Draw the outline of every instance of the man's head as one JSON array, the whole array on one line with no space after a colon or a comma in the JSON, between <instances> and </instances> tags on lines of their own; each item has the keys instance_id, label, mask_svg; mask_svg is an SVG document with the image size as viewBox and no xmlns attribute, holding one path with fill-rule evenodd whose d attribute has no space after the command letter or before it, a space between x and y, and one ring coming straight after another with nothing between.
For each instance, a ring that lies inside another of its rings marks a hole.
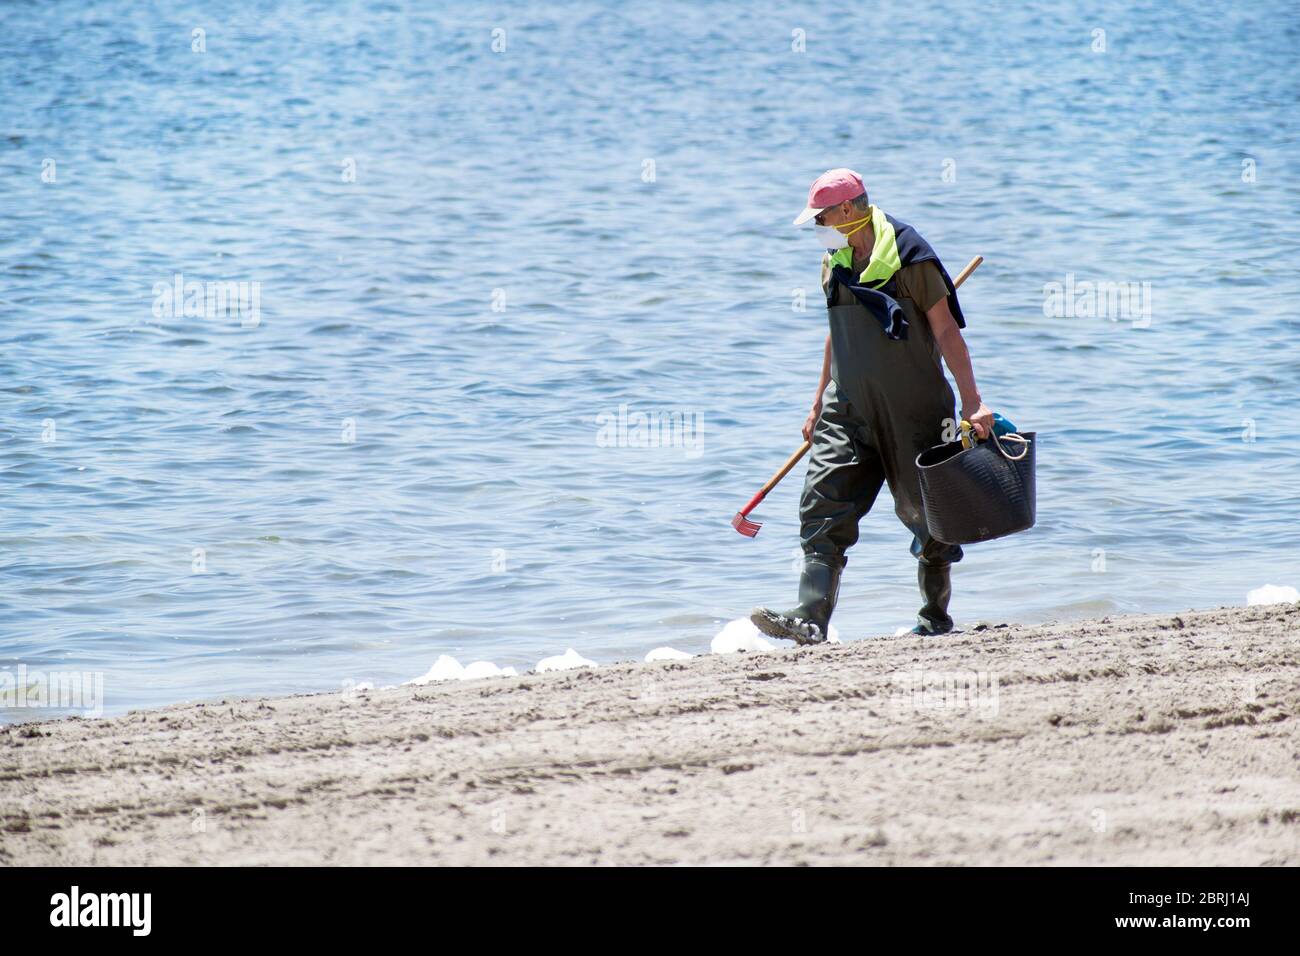
<instances>
[{"instance_id":1,"label":"man's head","mask_svg":"<svg viewBox=\"0 0 1300 956\"><path fill-rule=\"evenodd\" d=\"M869 203L865 186L860 175L852 170L844 168L828 170L814 181L810 188L807 206L794 221L794 225L800 225L812 219L820 226L832 226L860 220L868 214Z\"/></svg>"}]
</instances>

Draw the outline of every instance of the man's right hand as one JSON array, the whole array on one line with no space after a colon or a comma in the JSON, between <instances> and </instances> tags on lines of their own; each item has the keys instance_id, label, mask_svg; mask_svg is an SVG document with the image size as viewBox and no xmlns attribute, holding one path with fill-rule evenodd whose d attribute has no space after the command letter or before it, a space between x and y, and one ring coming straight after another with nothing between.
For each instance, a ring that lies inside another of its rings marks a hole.
<instances>
[{"instance_id":1,"label":"man's right hand","mask_svg":"<svg viewBox=\"0 0 1300 956\"><path fill-rule=\"evenodd\" d=\"M802 434L804 439L811 444L813 439L813 433L820 416L822 408L821 402L817 401L813 405L802 427Z\"/></svg>"}]
</instances>

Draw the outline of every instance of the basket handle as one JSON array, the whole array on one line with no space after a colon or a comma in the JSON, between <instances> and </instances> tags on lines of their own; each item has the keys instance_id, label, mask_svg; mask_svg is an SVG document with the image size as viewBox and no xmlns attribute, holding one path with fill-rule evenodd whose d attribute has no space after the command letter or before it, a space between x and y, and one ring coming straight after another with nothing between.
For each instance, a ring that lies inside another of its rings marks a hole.
<instances>
[{"instance_id":1,"label":"basket handle","mask_svg":"<svg viewBox=\"0 0 1300 956\"><path fill-rule=\"evenodd\" d=\"M1001 436L991 431L990 436L1000 454L1009 461L1021 461L1028 453L1030 441L1018 433L1009 432ZM979 439L974 432L974 428L968 420L962 419L961 424L961 441L965 449L972 448ZM1004 448L1001 442L1002 439L1021 442L1022 447L1019 455L1013 455Z\"/></svg>"},{"instance_id":2,"label":"basket handle","mask_svg":"<svg viewBox=\"0 0 1300 956\"><path fill-rule=\"evenodd\" d=\"M1018 433L1010 432L1002 436L998 436L995 432L991 436L999 452L1009 461L1019 461L1025 458L1029 450L1029 440ZM1020 442L1022 446L1019 455L1011 455L1001 443L1002 439Z\"/></svg>"}]
</instances>

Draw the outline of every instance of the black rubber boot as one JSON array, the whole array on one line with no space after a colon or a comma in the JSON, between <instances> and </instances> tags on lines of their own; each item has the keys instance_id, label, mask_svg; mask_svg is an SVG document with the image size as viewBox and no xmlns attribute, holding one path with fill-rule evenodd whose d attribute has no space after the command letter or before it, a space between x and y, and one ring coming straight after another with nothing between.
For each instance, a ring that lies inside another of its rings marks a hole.
<instances>
[{"instance_id":1,"label":"black rubber boot","mask_svg":"<svg viewBox=\"0 0 1300 956\"><path fill-rule=\"evenodd\" d=\"M918 562L918 581L925 603L918 615L918 623L911 633L923 635L936 635L948 633L953 630L953 621L947 612L951 594L950 563L928 564L924 562Z\"/></svg>"},{"instance_id":2,"label":"black rubber boot","mask_svg":"<svg viewBox=\"0 0 1300 956\"><path fill-rule=\"evenodd\" d=\"M831 563L824 559L808 557L804 563L801 575L798 606L784 612L777 612L761 607L754 610L750 619L760 631L771 637L793 640L800 645L820 644L827 640L829 621L837 599L842 566Z\"/></svg>"}]
</instances>

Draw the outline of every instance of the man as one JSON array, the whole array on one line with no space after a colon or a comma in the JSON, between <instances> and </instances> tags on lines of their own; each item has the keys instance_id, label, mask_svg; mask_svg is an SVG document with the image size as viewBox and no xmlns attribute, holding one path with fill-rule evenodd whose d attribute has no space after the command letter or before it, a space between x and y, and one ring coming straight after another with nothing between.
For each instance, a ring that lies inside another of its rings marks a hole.
<instances>
[{"instance_id":1,"label":"man","mask_svg":"<svg viewBox=\"0 0 1300 956\"><path fill-rule=\"evenodd\" d=\"M961 417L971 422L980 438L992 431L993 413L982 403L962 333L965 322L951 279L931 247L915 230L870 204L861 176L844 168L827 171L811 185L807 207L793 222L798 226L813 218L826 253L821 266L830 324L817 393L802 432L812 446L800 508L803 563L798 606L782 613L758 607L750 618L766 635L812 645L826 640L847 551L858 539L858 524L887 482L894 499L896 515L914 535L911 551L918 561L918 581L924 602L913 634L942 634L952 631L950 567L962 558L962 548L933 540L926 527L915 460L920 452L944 441L944 429L952 426L954 399L940 363L941 358L955 379L961 396Z\"/></svg>"}]
</instances>

